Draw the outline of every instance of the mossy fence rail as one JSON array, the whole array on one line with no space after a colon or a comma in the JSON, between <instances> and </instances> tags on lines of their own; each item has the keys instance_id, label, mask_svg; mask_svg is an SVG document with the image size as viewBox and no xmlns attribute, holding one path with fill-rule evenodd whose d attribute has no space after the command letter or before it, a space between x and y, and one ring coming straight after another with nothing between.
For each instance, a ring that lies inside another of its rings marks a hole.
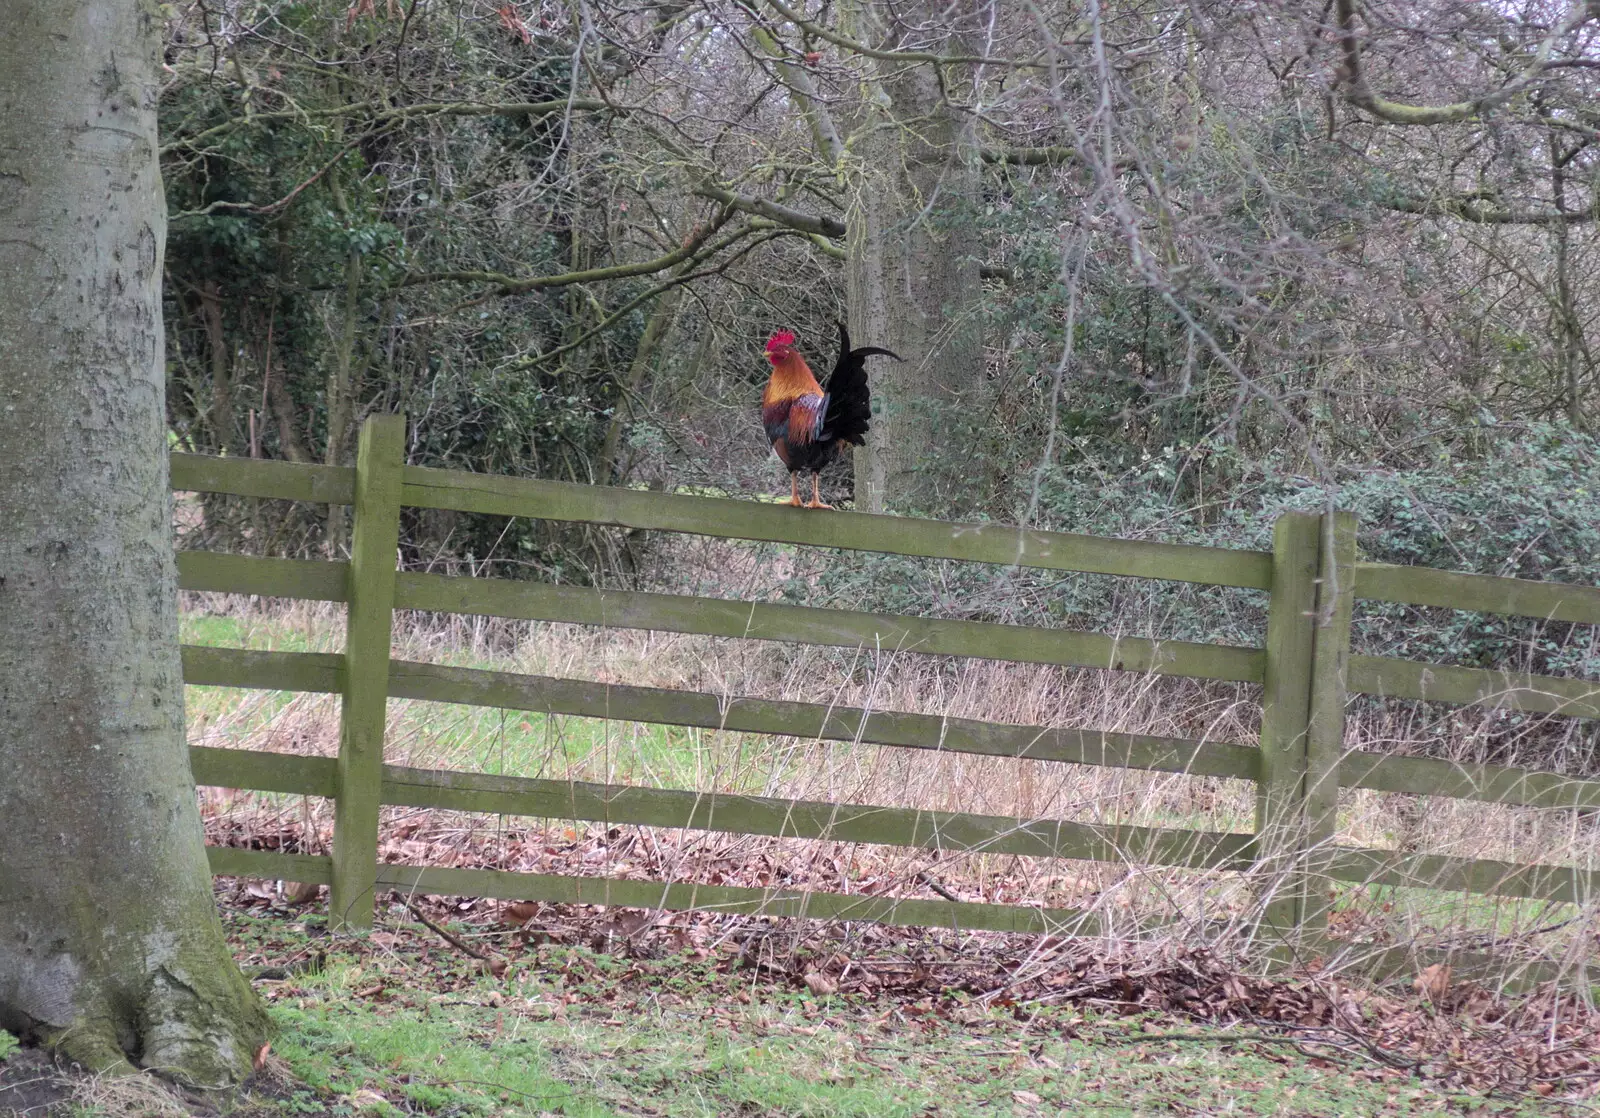
<instances>
[{"instance_id":1,"label":"mossy fence rail","mask_svg":"<svg viewBox=\"0 0 1600 1118\"><path fill-rule=\"evenodd\" d=\"M1353 516L1289 513L1276 522L1272 552L1185 546L841 512L821 514L761 503L655 493L404 466L404 417L376 416L363 426L355 468L173 454L173 489L354 506L350 562L305 561L189 551L177 555L182 588L348 603L347 643L343 655L184 647L186 683L341 694L341 744L336 758L199 747L190 750L197 784L333 798L335 826L331 857L210 847L212 872L330 884L333 920L352 928L370 925L376 892L390 889L513 899L785 915L1018 932L1093 930L1097 923L1074 910L380 863L377 853L381 804L722 832L1265 873L1273 882L1264 925L1302 943L1325 927L1329 878L1580 903L1596 898L1600 877L1591 866L1528 864L1349 847L1333 842L1339 789L1364 788L1549 808L1600 808L1600 782L1513 767L1346 751L1342 740L1347 695L1358 693L1600 718L1600 682L1350 655L1352 602L1369 599L1600 625L1600 589L1356 561ZM406 768L383 763L386 702L393 697L628 721L1250 780L1258 785L1255 831L1239 833L1002 817ZM1073 631L396 571L402 505L1264 590L1270 594L1265 648L1153 640ZM513 674L390 660L395 608L1052 664L1263 684L1265 708L1257 746L1009 724Z\"/></svg>"}]
</instances>

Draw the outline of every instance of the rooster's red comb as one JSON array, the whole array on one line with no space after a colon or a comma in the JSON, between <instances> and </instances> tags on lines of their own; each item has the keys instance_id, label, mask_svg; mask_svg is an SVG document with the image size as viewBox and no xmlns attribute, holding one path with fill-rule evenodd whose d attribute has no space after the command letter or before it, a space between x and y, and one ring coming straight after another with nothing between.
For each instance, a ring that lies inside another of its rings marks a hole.
<instances>
[{"instance_id":1,"label":"rooster's red comb","mask_svg":"<svg viewBox=\"0 0 1600 1118\"><path fill-rule=\"evenodd\" d=\"M773 354L780 350L792 347L797 339L791 331L778 331L771 336L766 345L767 354Z\"/></svg>"}]
</instances>

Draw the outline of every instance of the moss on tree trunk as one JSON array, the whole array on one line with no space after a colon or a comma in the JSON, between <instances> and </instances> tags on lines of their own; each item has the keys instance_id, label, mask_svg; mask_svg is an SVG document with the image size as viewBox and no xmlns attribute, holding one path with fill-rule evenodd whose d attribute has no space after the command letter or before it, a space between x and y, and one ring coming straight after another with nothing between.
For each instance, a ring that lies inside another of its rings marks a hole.
<instances>
[{"instance_id":1,"label":"moss on tree trunk","mask_svg":"<svg viewBox=\"0 0 1600 1118\"><path fill-rule=\"evenodd\" d=\"M184 737L167 467L160 287L165 223L155 138L160 12L149 2L12 0L0 44L0 633L0 955L0 1026L50 1044L95 1071L141 1065L201 1087L220 1087L244 1075L269 1026L264 1011L227 951L215 909Z\"/></svg>"},{"instance_id":2,"label":"moss on tree trunk","mask_svg":"<svg viewBox=\"0 0 1600 1118\"><path fill-rule=\"evenodd\" d=\"M866 444L855 455L856 502L862 509L950 513L966 511L977 490L965 417L976 404L984 378L978 233L974 215L979 188L977 153L965 124L947 102L935 66L873 61L876 78L856 131L862 178L856 185L849 221L849 298L852 335L857 345L888 346L905 361L877 363L872 374L875 420ZM888 48L913 40L948 21L945 6L920 2L893 9L877 0L861 0L854 9L857 36ZM945 33L940 45L958 54L963 46L960 35ZM946 66L947 77L962 67Z\"/></svg>"}]
</instances>

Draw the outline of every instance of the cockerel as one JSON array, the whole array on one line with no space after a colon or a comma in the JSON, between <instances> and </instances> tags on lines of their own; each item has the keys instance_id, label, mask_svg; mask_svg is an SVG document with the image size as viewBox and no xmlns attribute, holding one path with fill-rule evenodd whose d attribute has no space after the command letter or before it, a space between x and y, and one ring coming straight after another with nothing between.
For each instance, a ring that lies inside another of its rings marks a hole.
<instances>
[{"instance_id":1,"label":"cockerel","mask_svg":"<svg viewBox=\"0 0 1600 1118\"><path fill-rule=\"evenodd\" d=\"M841 443L862 446L872 417L864 359L878 354L900 360L892 351L877 347L851 349L847 328L839 323L840 353L825 390L795 348L795 335L787 330L774 333L766 344L766 353L773 370L762 396L762 421L775 453L791 473L791 505L802 507L797 476L803 470L813 471L813 499L802 506L807 508L832 508L820 500L820 471L833 460Z\"/></svg>"}]
</instances>

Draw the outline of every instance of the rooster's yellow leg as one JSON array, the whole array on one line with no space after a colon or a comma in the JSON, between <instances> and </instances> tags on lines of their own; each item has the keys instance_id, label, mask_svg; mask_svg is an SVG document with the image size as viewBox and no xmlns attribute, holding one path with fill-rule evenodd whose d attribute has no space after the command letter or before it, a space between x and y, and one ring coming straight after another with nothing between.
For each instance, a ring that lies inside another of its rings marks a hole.
<instances>
[{"instance_id":1,"label":"rooster's yellow leg","mask_svg":"<svg viewBox=\"0 0 1600 1118\"><path fill-rule=\"evenodd\" d=\"M797 474L791 473L791 497L789 504L795 507L801 507L802 503L798 490L798 479Z\"/></svg>"},{"instance_id":2,"label":"rooster's yellow leg","mask_svg":"<svg viewBox=\"0 0 1600 1118\"><path fill-rule=\"evenodd\" d=\"M813 497L812 501L806 503L804 507L814 509L826 509L833 510L832 506L821 501L819 488L820 484L820 475L814 473L813 478Z\"/></svg>"}]
</instances>

